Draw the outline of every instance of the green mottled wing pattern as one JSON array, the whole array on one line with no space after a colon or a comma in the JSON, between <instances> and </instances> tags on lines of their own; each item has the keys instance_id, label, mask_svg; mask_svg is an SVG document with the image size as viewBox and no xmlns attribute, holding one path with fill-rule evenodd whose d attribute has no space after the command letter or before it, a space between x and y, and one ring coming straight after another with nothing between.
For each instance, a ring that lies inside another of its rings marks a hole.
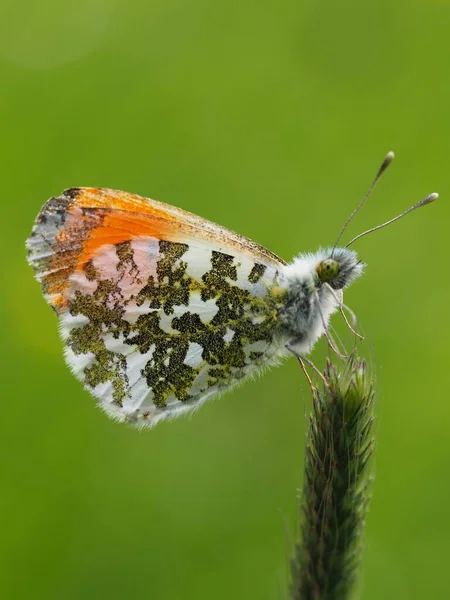
<instances>
[{"instance_id":1,"label":"green mottled wing pattern","mask_svg":"<svg viewBox=\"0 0 450 600\"><path fill-rule=\"evenodd\" d=\"M107 411L118 419L150 424L198 405L204 400L255 373L261 366L274 359L279 351L276 334L278 298L270 293L277 279L276 268L199 246L149 239L140 239L116 246L104 247L99 255L78 274L70 298L68 315L61 314L61 326L67 348L66 357L69 364Z\"/></svg>"}]
</instances>

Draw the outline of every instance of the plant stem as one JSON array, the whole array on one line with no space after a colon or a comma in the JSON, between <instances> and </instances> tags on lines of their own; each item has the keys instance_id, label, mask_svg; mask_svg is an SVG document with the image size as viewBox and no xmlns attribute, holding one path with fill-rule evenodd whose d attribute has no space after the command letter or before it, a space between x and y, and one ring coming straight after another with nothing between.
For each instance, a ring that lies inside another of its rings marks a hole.
<instances>
[{"instance_id":1,"label":"plant stem","mask_svg":"<svg viewBox=\"0 0 450 600\"><path fill-rule=\"evenodd\" d=\"M362 549L362 537L368 505L370 499L369 488L370 479L367 475L367 466L374 447L372 428L374 417L374 400L373 381L368 374L365 362L353 354L342 367L328 363L324 373L327 384L322 391L314 391L314 403L307 435L303 491L300 504L300 540L296 545L291 564L291 600L344 600L348 598L356 577Z\"/></svg>"}]
</instances>

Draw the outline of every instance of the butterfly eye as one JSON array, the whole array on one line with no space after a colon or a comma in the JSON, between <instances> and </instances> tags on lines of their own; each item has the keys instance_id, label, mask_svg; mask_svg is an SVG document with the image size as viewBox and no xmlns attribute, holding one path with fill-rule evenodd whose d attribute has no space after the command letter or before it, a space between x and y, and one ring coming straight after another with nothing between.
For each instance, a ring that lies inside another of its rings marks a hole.
<instances>
[{"instance_id":1,"label":"butterfly eye","mask_svg":"<svg viewBox=\"0 0 450 600\"><path fill-rule=\"evenodd\" d=\"M316 270L320 281L322 282L330 280L334 278L339 274L340 268L339 263L335 260L331 259L327 259L319 263Z\"/></svg>"}]
</instances>

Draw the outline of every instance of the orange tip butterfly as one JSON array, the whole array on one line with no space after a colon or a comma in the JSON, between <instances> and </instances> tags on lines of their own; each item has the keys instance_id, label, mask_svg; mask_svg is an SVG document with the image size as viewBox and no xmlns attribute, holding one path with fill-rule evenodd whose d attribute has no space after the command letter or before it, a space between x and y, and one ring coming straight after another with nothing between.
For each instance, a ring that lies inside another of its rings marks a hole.
<instances>
[{"instance_id":1,"label":"orange tip butterfly","mask_svg":"<svg viewBox=\"0 0 450 600\"><path fill-rule=\"evenodd\" d=\"M42 287L45 298L58 315L66 362L108 415L120 421L151 427L162 419L173 417L200 406L207 398L227 390L291 353L304 360L322 334L333 344L327 326L330 315L342 307L343 292L363 271L363 265L349 245L361 236L383 227L436 198L438 194L432 194L397 217L356 237L344 247L337 246L349 222L362 206L383 172L394 157L389 152L366 195L344 224L334 247L311 254L301 254L289 264L260 245L227 229L175 207L125 192L95 188L72 188L47 201L38 215L27 243L28 258Z\"/></svg>"}]
</instances>

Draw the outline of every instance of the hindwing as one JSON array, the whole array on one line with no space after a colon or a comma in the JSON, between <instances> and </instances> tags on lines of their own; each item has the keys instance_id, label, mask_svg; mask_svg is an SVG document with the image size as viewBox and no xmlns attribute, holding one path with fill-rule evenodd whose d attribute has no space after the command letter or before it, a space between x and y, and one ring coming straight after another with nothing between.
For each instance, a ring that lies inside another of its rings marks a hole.
<instances>
[{"instance_id":1,"label":"hindwing","mask_svg":"<svg viewBox=\"0 0 450 600\"><path fill-rule=\"evenodd\" d=\"M76 188L48 201L39 214L28 242L29 262L33 265L46 297L58 314L67 363L108 414L120 420L149 425L197 406L205 399L241 381L280 355L277 313L284 299L277 286L279 269L285 264L282 260L248 239L191 214L158 202L121 192L91 188Z\"/></svg>"}]
</instances>

